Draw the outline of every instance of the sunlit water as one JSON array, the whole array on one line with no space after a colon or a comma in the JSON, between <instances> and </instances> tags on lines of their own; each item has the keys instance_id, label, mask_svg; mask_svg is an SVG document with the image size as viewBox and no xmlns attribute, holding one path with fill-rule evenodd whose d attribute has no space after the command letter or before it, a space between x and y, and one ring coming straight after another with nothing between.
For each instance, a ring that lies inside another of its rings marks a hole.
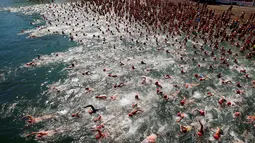
<instances>
[{"instance_id":1,"label":"sunlit water","mask_svg":"<svg viewBox=\"0 0 255 143\"><path fill-rule=\"evenodd\" d=\"M102 121L105 125L104 131L108 133L108 137L101 142L140 142L148 135L152 133L158 133L163 135L159 138L159 142L205 142L213 139L211 128L221 127L224 131L223 141L228 142L242 140L253 141L253 135L252 126L244 123L246 115L252 115L254 104L252 96L251 80L245 80L240 72L241 68L235 69L233 61L229 68L222 66L217 66L215 70L208 69L209 64L220 65L209 56L203 61L200 55L195 55L191 45L203 46L202 42L189 41L186 49L180 42L184 36L167 36L161 32L157 34L147 33L142 25L135 23L130 23L122 19L118 19L113 13L103 16L93 12L89 8L87 13L81 8L74 8L69 4L44 4L28 7L3 9L16 13L1 12L6 19L0 19L4 23L8 23L8 20L15 21L6 25L3 29L10 29L2 39L6 40L1 48L1 73L2 78L1 87L1 120L6 123L1 128L2 132L1 137L5 140L21 140L24 135L34 131L48 130L60 128L65 131L44 139L46 142L64 140L76 142L96 142L95 133L90 129L98 125L92 120L102 114ZM23 128L25 124L20 118L27 113L36 117L47 114L53 114L57 116L55 120L47 120L28 128ZM226 79L242 83L245 95L234 94L237 88L234 84L223 85L216 76L220 71ZM180 124L185 125L194 125L195 129L186 134L179 134L179 125L176 121L178 112L186 112L186 116ZM238 65L246 69L250 76L254 78L254 63L240 57ZM107 109L91 116L83 106L91 104L97 107ZM199 138L195 135L198 128L198 119L205 123L206 131L203 138ZM156 94L156 80L163 86L162 91L169 96L168 101ZM128 114L132 109L134 102L144 111L131 118ZM230 107L219 107L218 101L224 95L227 100L235 103ZM191 111L196 108L206 110L206 116L202 117ZM210 78L204 81L199 81L193 76L197 73ZM186 83L197 83L201 85L187 89L182 85ZM36 63L37 67L27 67L22 65L32 60ZM235 119L232 114L236 111L242 112L242 119ZM180 102L185 96L190 103L184 106L180 106ZM82 118L72 118L71 114L80 111ZM94 97L98 95L107 95L107 100L101 100ZM126 86L114 88L114 84L124 83ZM78 46L68 40L71 34ZM93 92L87 93L86 87L93 88ZM225 43L220 43L227 49L232 47ZM165 74L172 75L171 79L164 79ZM185 54L184 61L180 61L180 54ZM182 90L176 97L172 95L178 90ZM134 98L137 93L140 97L139 102ZM209 91L213 93L212 97L206 96ZM47 18L46 23L38 14ZM141 84L145 76L147 84ZM66 68L74 63L76 67ZM116 100L112 100L110 96L116 96ZM118 75L110 78L108 74ZM206 45L204 50L211 51ZM158 37L158 46L154 36ZM127 26L132 35L126 31ZM41 55L40 59L35 58L39 54ZM183 68L186 74L180 73ZM81 74L90 71L89 75ZM193 56L197 61L190 60ZM44 25L39 28L34 27L39 25ZM28 24L35 21L34 25ZM147 64L141 64L142 60ZM172 85L180 85L176 88ZM24 33L19 32L24 29ZM56 91L53 87L61 91ZM28 38L34 36L37 38ZM201 65L200 69L197 64Z\"/></svg>"}]
</instances>

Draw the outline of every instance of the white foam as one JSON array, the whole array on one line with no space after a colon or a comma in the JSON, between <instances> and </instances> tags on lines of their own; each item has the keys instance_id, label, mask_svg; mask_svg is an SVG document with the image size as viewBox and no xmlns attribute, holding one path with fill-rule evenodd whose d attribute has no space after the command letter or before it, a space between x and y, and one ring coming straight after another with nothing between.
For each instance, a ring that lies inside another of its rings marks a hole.
<instances>
[{"instance_id":1,"label":"white foam","mask_svg":"<svg viewBox=\"0 0 255 143\"><path fill-rule=\"evenodd\" d=\"M56 112L62 115L66 115L64 114L68 113L68 109L66 109L64 110L63 110Z\"/></svg>"}]
</instances>

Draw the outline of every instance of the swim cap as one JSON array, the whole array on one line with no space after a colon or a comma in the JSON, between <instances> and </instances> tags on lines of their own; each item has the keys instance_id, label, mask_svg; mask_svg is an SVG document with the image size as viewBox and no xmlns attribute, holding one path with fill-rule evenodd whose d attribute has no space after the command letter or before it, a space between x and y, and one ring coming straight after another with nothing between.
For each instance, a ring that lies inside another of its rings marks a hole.
<instances>
[{"instance_id":1,"label":"swim cap","mask_svg":"<svg viewBox=\"0 0 255 143\"><path fill-rule=\"evenodd\" d=\"M151 136L145 137L147 138L140 143L156 143L157 136L154 134L149 135Z\"/></svg>"}]
</instances>

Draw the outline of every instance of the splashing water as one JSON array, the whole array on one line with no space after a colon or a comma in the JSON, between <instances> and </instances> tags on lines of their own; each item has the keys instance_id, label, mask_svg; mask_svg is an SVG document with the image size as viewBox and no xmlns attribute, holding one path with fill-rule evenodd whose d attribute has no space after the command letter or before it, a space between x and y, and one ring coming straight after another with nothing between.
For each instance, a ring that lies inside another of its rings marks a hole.
<instances>
[{"instance_id":1,"label":"splashing water","mask_svg":"<svg viewBox=\"0 0 255 143\"><path fill-rule=\"evenodd\" d=\"M86 8L87 12L81 7L72 7L72 3L62 3L58 4L46 4L15 8L9 8L3 9L13 12L21 12L28 15L37 13L46 18L46 25L30 30L26 30L19 34L29 34L28 38L38 38L53 34L65 34L81 45L75 47L71 47L67 51L43 55L38 58L33 59L36 68L52 64L75 65L62 69L68 71L68 76L64 79L48 85L48 89L41 94L48 99L43 103L44 111L36 113L37 115L53 113L57 115L56 120L45 121L39 130L62 129L60 135L51 135L48 140L55 140L69 136L78 142L96 142L92 129L100 123L92 121L100 114L102 118L102 122L105 126L104 130L109 135L101 142L138 142L151 133L158 133L163 134L158 142L184 142L207 141L213 139L210 129L219 126L224 130L225 135L222 140L229 141L249 139L253 139L252 133L242 134L251 128L243 124L232 116L235 111L240 111L245 114L253 114L250 106L255 105L252 99L252 89L249 85L251 81L242 79L239 68L232 67L227 68L220 66L214 70L207 68L208 64L218 63L207 57L203 61L200 56L193 53L192 45L204 45L202 41L196 42L190 40L186 49L178 42L183 40L182 35L167 39L167 35L162 33L155 35L146 32L143 25L126 21L110 13L104 16L92 11L93 8ZM185 135L179 133L179 125L176 121L178 112L186 112L185 118L180 123L186 125L194 125L198 129L197 121L202 120L208 130L203 138L197 138L195 130ZM223 86L216 75L221 72L228 80L241 81L244 86L245 95L235 94L236 87L232 85ZM239 60L251 77L254 77L254 63L243 58ZM97 108L106 108L91 116L83 106L93 104ZM156 94L156 80L160 83L163 91L169 97L168 101ZM223 95L233 106L220 107L217 102ZM134 103L144 112L139 112L133 117L128 117ZM195 72L209 77L209 80L198 81L194 76ZM205 110L206 116L202 117L192 111L196 108ZM70 115L79 111L83 118L74 119ZM185 96L188 100L186 106L180 106L180 102ZM198 84L185 89L184 83ZM99 95L106 96L106 99L94 98ZM180 61L180 54L185 55L186 59ZM213 96L208 97L207 92L213 92ZM167 73L173 78L165 79ZM12 104L10 110L14 109L16 104ZM220 44L230 48L225 42ZM138 93L140 100L134 98ZM123 87L114 86L123 83ZM89 93L86 88L93 88ZM180 73L183 68L186 74ZM205 46L206 50L210 51L209 47ZM189 59L196 58L196 62ZM182 91L174 96L178 90ZM130 33L126 32L127 26ZM32 24L38 24L38 20ZM158 40L158 46L154 35ZM109 76L109 74L117 76ZM175 89L174 85L178 85Z\"/></svg>"}]
</instances>

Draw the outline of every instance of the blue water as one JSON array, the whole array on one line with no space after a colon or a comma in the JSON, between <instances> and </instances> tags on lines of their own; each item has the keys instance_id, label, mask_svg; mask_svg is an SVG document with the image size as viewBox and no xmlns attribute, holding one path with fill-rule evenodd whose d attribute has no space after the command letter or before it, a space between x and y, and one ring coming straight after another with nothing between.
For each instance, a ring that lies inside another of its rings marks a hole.
<instances>
[{"instance_id":1,"label":"blue water","mask_svg":"<svg viewBox=\"0 0 255 143\"><path fill-rule=\"evenodd\" d=\"M4 12L0 12L0 53L0 124L0 143L9 143L34 142L31 140L26 140L19 135L23 133L24 123L20 118L25 114L27 109L31 107L31 108L39 110L45 106L41 102L45 98L38 98L43 90L45 90L45 85L41 86L42 83L46 83L46 85L57 80L60 80L66 76L66 73L61 71L64 65L54 64L47 66L32 69L22 68L22 65L37 57L37 55L44 55L59 51L64 51L68 48L77 45L73 42L71 42L66 38L59 35L52 35L39 38L30 39L26 38L29 35L17 35L22 29L34 29L36 25L31 25L30 22L41 18L37 15L27 16L17 13L11 13L3 11ZM31 3L25 1L9 0L0 0L0 6L10 6L27 5ZM9 107L15 107L13 110ZM32 131L34 129L28 129Z\"/></svg>"}]
</instances>

